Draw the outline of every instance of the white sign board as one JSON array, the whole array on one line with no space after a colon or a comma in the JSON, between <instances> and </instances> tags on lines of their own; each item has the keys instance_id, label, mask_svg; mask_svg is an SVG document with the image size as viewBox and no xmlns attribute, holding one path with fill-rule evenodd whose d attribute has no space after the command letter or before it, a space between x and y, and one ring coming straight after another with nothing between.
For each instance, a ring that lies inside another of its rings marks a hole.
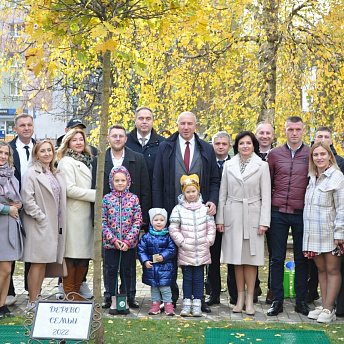
<instances>
[{"instance_id":1,"label":"white sign board","mask_svg":"<svg viewBox=\"0 0 344 344\"><path fill-rule=\"evenodd\" d=\"M88 340L90 331L93 311L93 302L55 301L39 301L36 309L35 318L31 334L31 338L40 339L58 339L81 340Z\"/></svg>"}]
</instances>

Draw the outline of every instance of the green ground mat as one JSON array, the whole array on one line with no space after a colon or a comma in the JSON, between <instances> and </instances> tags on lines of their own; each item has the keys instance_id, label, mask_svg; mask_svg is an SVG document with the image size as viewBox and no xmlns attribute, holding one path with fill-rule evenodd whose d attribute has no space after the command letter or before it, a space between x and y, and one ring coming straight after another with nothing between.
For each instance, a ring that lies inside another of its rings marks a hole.
<instances>
[{"instance_id":1,"label":"green ground mat","mask_svg":"<svg viewBox=\"0 0 344 344\"><path fill-rule=\"evenodd\" d=\"M25 344L29 341L29 337L25 337L25 330L24 326L12 325L0 325L0 344ZM47 344L49 343L49 340L40 340L42 343ZM76 341L69 341L68 339L67 343L76 343Z\"/></svg>"},{"instance_id":2,"label":"green ground mat","mask_svg":"<svg viewBox=\"0 0 344 344\"><path fill-rule=\"evenodd\" d=\"M330 344L330 342L324 331L294 330L258 330L248 329L246 330L242 329L238 330L234 329L215 329L206 329L205 334L205 344L221 344L252 343L259 344L257 343L272 344L295 344L293 343L302 344Z\"/></svg>"}]
</instances>

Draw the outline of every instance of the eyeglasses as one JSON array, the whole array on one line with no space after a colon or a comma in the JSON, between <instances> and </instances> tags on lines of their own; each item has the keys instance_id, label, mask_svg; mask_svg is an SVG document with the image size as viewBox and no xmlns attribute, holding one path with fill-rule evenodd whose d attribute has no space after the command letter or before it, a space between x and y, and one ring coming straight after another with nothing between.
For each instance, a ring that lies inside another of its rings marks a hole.
<instances>
[{"instance_id":1,"label":"eyeglasses","mask_svg":"<svg viewBox=\"0 0 344 344\"><path fill-rule=\"evenodd\" d=\"M125 137L125 135L110 135L111 138L116 139L124 139Z\"/></svg>"}]
</instances>

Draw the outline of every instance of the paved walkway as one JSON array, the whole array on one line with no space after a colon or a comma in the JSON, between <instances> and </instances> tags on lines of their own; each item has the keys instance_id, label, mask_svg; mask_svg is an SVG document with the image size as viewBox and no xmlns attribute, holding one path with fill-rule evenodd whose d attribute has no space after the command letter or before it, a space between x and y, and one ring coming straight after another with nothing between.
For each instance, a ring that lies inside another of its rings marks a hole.
<instances>
[{"instance_id":1,"label":"paved walkway","mask_svg":"<svg viewBox=\"0 0 344 344\"><path fill-rule=\"evenodd\" d=\"M226 292L221 295L221 304L212 306L212 312L208 314L204 313L202 318L193 318L189 317L186 319L203 320L229 320L233 321L237 320L250 319L261 322L272 321L276 321L289 323L314 322L307 317L295 312L294 307L295 299L286 299L284 303L284 311L275 317L268 317L266 314L270 306L265 304L265 295L260 296L258 302L255 306L256 311L255 316L248 316L244 313L240 314L231 312L234 306L229 304L229 299ZM146 318L147 316L151 318L167 318L164 314L153 316L148 316L148 311L151 305L150 292L150 287L138 280L137 285L137 300L140 304L140 309L130 309L130 314L125 317L134 318ZM23 276L17 275L14 279L16 291L18 298L15 304L9 307L13 314L25 316L25 308L27 304L27 293L24 289ZM43 281L42 293L43 297L49 297L55 301L55 294L58 290L57 285L57 279L47 278ZM315 303L310 305L311 310L322 303L319 299ZM181 311L181 298L177 304L176 314ZM344 324L344 317L338 318L335 323ZM104 310L104 316L113 317L108 314L108 310ZM88 278L88 285L92 289L92 281ZM178 283L181 288L182 281L181 278ZM173 318L181 318L177 315Z\"/></svg>"}]
</instances>

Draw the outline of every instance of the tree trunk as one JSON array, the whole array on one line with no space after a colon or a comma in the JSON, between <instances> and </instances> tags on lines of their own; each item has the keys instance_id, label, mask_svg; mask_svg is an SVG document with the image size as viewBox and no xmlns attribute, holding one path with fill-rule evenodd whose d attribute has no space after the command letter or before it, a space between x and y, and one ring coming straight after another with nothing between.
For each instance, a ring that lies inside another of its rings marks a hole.
<instances>
[{"instance_id":1,"label":"tree trunk","mask_svg":"<svg viewBox=\"0 0 344 344\"><path fill-rule=\"evenodd\" d=\"M276 66L277 52L279 44L278 29L278 1L272 0L263 1L262 8L262 15L263 19L262 24L262 34L260 38L261 42L259 52L259 65L262 83L262 89L260 94L261 100L261 108L258 119L258 122L263 121L267 121L273 123L275 115L276 89L277 82L276 77Z\"/></svg>"},{"instance_id":2,"label":"tree trunk","mask_svg":"<svg viewBox=\"0 0 344 344\"><path fill-rule=\"evenodd\" d=\"M94 272L93 287L95 298L95 302L101 305L102 303L101 286L102 268L101 270L102 256L102 226L101 215L102 207L103 189L104 175L105 155L107 144L107 135L109 111L110 74L111 70L110 64L111 60L111 53L108 49L103 56L103 74L102 97L102 104L100 122L100 129L99 148L97 169L96 188L95 217L94 240L94 249L95 253L94 262ZM100 319L101 325L95 334L95 344L104 344L104 332L102 318ZM102 309L100 306L100 311L102 315Z\"/></svg>"}]
</instances>

